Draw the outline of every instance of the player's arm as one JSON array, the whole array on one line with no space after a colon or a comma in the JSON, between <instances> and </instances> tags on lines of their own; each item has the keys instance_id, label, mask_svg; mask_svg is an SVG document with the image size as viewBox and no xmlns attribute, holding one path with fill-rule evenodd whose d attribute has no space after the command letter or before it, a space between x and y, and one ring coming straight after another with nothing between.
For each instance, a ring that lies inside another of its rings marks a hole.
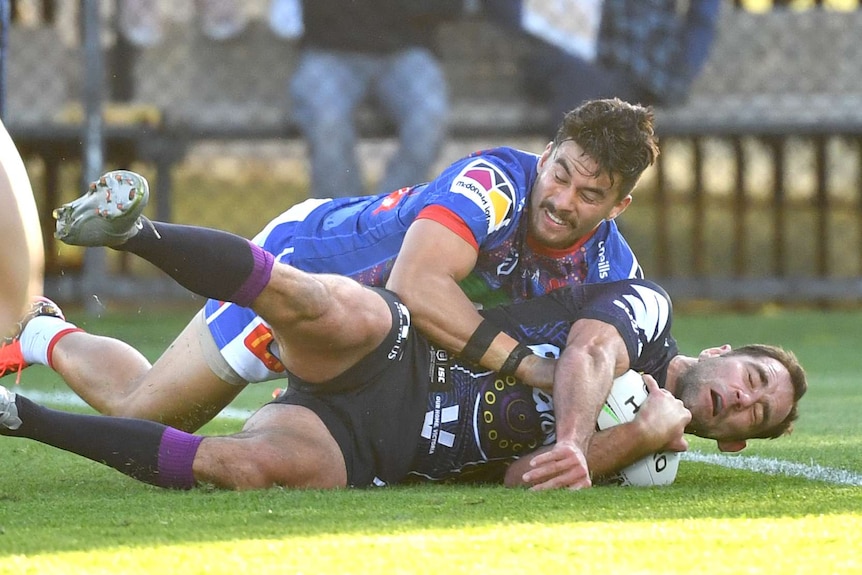
<instances>
[{"instance_id":1,"label":"player's arm","mask_svg":"<svg viewBox=\"0 0 862 575\"><path fill-rule=\"evenodd\" d=\"M524 480L536 489L546 489L563 487L576 488L591 486L589 463L586 457L599 412L611 388L615 375L623 372L629 368L629 354L625 343L617 328L607 322L586 318L575 322L569 332L566 346L556 364L553 387L554 409L556 420L556 442L550 450L531 458L532 469L524 475ZM548 482L542 478L552 478Z\"/></svg>"},{"instance_id":2,"label":"player's arm","mask_svg":"<svg viewBox=\"0 0 862 575\"><path fill-rule=\"evenodd\" d=\"M518 345L516 340L483 320L473 304L457 283L473 272L479 254L475 246L443 224L430 219L418 219L409 228L387 284L388 288L396 292L409 309L416 327L437 344L455 353L462 353L472 338L473 355L465 357L493 371L500 371ZM535 385L546 384L552 377L553 364L537 356L525 354L513 374Z\"/></svg>"},{"instance_id":3,"label":"player's arm","mask_svg":"<svg viewBox=\"0 0 862 575\"><path fill-rule=\"evenodd\" d=\"M660 388L651 376L644 375L649 394L647 400L643 403L633 421L621 424L605 430L596 432L592 437L587 455L588 466L594 479L611 475L632 464L646 456L661 451L685 451L689 447L683 436L685 427L689 423L691 415L681 402L669 392ZM505 479L505 485L510 487L543 485L547 488L566 485L566 462L560 465L559 474L547 467L544 474L532 473L534 467L530 464L535 456L552 450L553 446L548 446L518 459L508 468Z\"/></svg>"},{"instance_id":4,"label":"player's arm","mask_svg":"<svg viewBox=\"0 0 862 575\"><path fill-rule=\"evenodd\" d=\"M638 410L634 420L596 433L592 439L588 454L588 459L593 476L597 478L611 475L647 456L662 451L687 451L688 444L684 437L685 426L691 421L691 414L681 401L670 392L659 387L654 378L645 373L643 377L648 393L647 398Z\"/></svg>"},{"instance_id":5,"label":"player's arm","mask_svg":"<svg viewBox=\"0 0 862 575\"><path fill-rule=\"evenodd\" d=\"M598 431L592 436L586 458L590 472L593 481L609 476L644 457L663 449L659 447L649 447L650 443L641 436L642 427L635 421L618 425L609 429ZM549 489L566 487L568 482L567 475L569 465L565 458L558 459L556 468L549 466L544 467L539 475L533 471L537 469L530 464L536 456L550 451L556 446L550 445L523 456L512 463L507 470L504 483L508 487L528 487L540 489Z\"/></svg>"},{"instance_id":6,"label":"player's arm","mask_svg":"<svg viewBox=\"0 0 862 575\"><path fill-rule=\"evenodd\" d=\"M586 458L593 480L610 475L637 461L641 458L660 449L650 450L639 434L639 426L633 421L618 425L609 429L597 432L592 436ZM568 482L567 476L569 465L565 457L560 456L555 461L555 465L542 467L540 473L536 473L532 462L536 456L552 451L556 445L549 445L522 456L508 467L504 481L506 487L532 487L547 489L566 487Z\"/></svg>"}]
</instances>

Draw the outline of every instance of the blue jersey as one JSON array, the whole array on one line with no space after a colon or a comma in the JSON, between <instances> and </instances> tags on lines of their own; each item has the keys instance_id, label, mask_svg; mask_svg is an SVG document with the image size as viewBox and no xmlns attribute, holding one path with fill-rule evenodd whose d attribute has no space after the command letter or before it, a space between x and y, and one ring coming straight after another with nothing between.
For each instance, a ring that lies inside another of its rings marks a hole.
<instances>
[{"instance_id":1,"label":"blue jersey","mask_svg":"<svg viewBox=\"0 0 862 575\"><path fill-rule=\"evenodd\" d=\"M593 234L565 253L551 253L532 245L527 236L526 212L528 196L536 179L539 155L503 147L475 153L454 163L433 181L384 195L324 200L309 200L293 207L273 221L253 240L282 261L309 272L344 274L370 286L384 287L410 225L418 219L433 219L450 229L478 250L478 261L472 273L460 284L472 301L487 306L530 299L566 285L642 277L638 262L613 221L602 222ZM208 301L204 314L215 342L230 366L246 381L261 381L283 377L283 368L271 346L272 338L267 325L251 310L223 302Z\"/></svg>"},{"instance_id":2,"label":"blue jersey","mask_svg":"<svg viewBox=\"0 0 862 575\"><path fill-rule=\"evenodd\" d=\"M426 415L411 475L424 479L443 480L463 477L499 480L506 464L523 454L555 442L555 419L553 399L549 394L524 384L512 377L505 377L453 359L441 349L432 353L431 384ZM556 357L565 346L571 326L579 319L596 319L614 326L625 342L631 369L651 374L663 388L669 362L679 351L671 334L671 300L659 286L642 280L604 285L584 285L558 290L542 298L481 312L492 322L520 341L531 346L534 352Z\"/></svg>"}]
</instances>

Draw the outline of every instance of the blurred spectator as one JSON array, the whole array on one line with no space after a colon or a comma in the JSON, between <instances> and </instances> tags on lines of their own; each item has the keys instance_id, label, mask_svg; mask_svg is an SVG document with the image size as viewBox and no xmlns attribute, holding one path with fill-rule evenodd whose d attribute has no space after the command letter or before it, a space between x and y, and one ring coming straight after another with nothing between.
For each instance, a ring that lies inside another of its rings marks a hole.
<instances>
[{"instance_id":1,"label":"blurred spectator","mask_svg":"<svg viewBox=\"0 0 862 575\"><path fill-rule=\"evenodd\" d=\"M150 47L159 43L163 36L163 22L158 0L118 0L118 19L120 31L131 44L138 47ZM214 40L228 40L242 32L248 22L242 3L238 0L195 0L202 32L208 37Z\"/></svg>"},{"instance_id":2,"label":"blurred spectator","mask_svg":"<svg viewBox=\"0 0 862 575\"><path fill-rule=\"evenodd\" d=\"M548 130L552 130L567 111L590 99L617 97L635 103L666 106L682 103L687 97L694 80L703 68L714 40L720 8L720 0L618 0L486 0L486 8L491 15L535 36L539 41L527 69L528 88L531 95L548 103L551 113Z\"/></svg>"},{"instance_id":3,"label":"blurred spectator","mask_svg":"<svg viewBox=\"0 0 862 575\"><path fill-rule=\"evenodd\" d=\"M304 27L298 64L290 82L294 117L308 144L311 164L311 196L316 197L339 197L365 195L364 180L356 155L357 133L354 114L358 106L371 94L382 112L398 127L398 150L388 161L385 173L374 192L388 192L426 179L444 141L449 107L447 85L443 69L434 52L438 24L463 14L463 0L312 0L303 3Z\"/></svg>"},{"instance_id":4,"label":"blurred spectator","mask_svg":"<svg viewBox=\"0 0 862 575\"><path fill-rule=\"evenodd\" d=\"M299 38L302 34L304 30L302 16L302 0L271 0L269 6L268 15L268 19L271 30L280 38L288 40Z\"/></svg>"}]
</instances>

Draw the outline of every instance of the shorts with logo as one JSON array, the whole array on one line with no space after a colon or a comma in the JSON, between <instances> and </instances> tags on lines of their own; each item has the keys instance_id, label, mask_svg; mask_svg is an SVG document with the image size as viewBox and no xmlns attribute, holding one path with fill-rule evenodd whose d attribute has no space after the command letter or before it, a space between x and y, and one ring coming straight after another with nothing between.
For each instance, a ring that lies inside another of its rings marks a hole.
<instances>
[{"instance_id":1,"label":"shorts with logo","mask_svg":"<svg viewBox=\"0 0 862 575\"><path fill-rule=\"evenodd\" d=\"M379 288L372 287L388 302L392 315L392 328L380 346L343 374L323 384L308 384L291 375L289 387L272 403L300 405L308 408L319 416L341 448L346 465L348 486L357 487L391 484L401 482L410 469L418 444L426 411L429 389L430 347L425 338L412 327L409 312L393 293Z\"/></svg>"},{"instance_id":2,"label":"shorts with logo","mask_svg":"<svg viewBox=\"0 0 862 575\"><path fill-rule=\"evenodd\" d=\"M269 381L284 378L286 374L277 354L269 325L252 310L232 303L208 300L203 310L206 326L222 358L214 358L220 365L226 362L230 372L236 376L227 381L234 384ZM304 221L310 211L331 200L309 199L292 207L274 219L254 238L253 242L275 255L276 260L290 265L293 253L294 231L298 222ZM219 373L214 365L208 361L215 373Z\"/></svg>"}]
</instances>

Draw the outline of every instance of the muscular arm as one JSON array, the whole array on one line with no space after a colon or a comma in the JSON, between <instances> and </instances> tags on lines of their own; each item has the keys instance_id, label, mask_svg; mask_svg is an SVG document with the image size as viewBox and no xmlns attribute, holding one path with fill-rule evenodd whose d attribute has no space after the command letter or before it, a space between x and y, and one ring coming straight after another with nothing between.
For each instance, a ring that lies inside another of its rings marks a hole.
<instances>
[{"instance_id":1,"label":"muscular arm","mask_svg":"<svg viewBox=\"0 0 862 575\"><path fill-rule=\"evenodd\" d=\"M599 411L609 392L615 376L629 368L629 358L625 343L616 328L607 323L592 319L581 319L574 323L569 333L566 346L557 362L553 386L554 408L556 419L556 442L550 450L531 458L530 462L531 468L524 476L523 480L537 489L568 487L576 488L589 486L591 473L587 456Z\"/></svg>"},{"instance_id":2,"label":"muscular arm","mask_svg":"<svg viewBox=\"0 0 862 575\"><path fill-rule=\"evenodd\" d=\"M415 326L437 344L455 353L460 353L483 319L457 283L467 277L476 265L478 254L473 246L444 225L430 219L419 219L410 226L386 287L397 293L410 310ZM480 362L483 367L498 371L518 342L502 332L495 338ZM548 367L537 357L529 357L521 363L515 375L538 386L550 372L539 367Z\"/></svg>"},{"instance_id":3,"label":"muscular arm","mask_svg":"<svg viewBox=\"0 0 862 575\"><path fill-rule=\"evenodd\" d=\"M629 357L624 341L616 328L607 323L592 319L581 319L574 323L569 334L566 346L557 362L554 379L553 392L556 421L557 442L571 442L585 450L594 431L599 411L610 391L615 375L623 372L629 368Z\"/></svg>"},{"instance_id":4,"label":"muscular arm","mask_svg":"<svg viewBox=\"0 0 862 575\"><path fill-rule=\"evenodd\" d=\"M586 458L592 477L597 478L610 475L646 456L659 450L659 448L651 449L639 434L640 427L635 421L619 425L610 429L597 432L592 436ZM531 486L532 484L524 480L524 475L532 469L531 462L534 456L550 451L555 446L549 445L534 452L521 457L510 465L507 471L504 482L507 487Z\"/></svg>"}]
</instances>

